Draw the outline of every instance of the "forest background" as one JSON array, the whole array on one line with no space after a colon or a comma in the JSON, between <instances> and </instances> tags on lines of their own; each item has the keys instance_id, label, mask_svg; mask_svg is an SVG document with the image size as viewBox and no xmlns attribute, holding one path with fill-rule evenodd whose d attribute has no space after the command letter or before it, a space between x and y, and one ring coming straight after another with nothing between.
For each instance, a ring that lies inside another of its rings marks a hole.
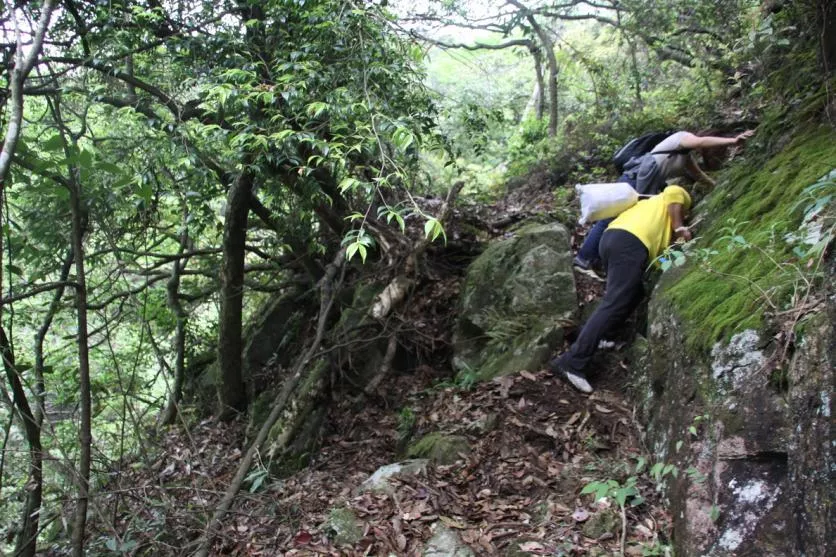
<instances>
[{"instance_id":1,"label":"forest background","mask_svg":"<svg viewBox=\"0 0 836 557\"><path fill-rule=\"evenodd\" d=\"M2 4L2 152L0 156L0 339L5 375L0 402L0 530L6 534L0 549L32 556L41 541L80 553L114 546L114 536L88 537L87 519L107 520L89 506L123 470L148 463L158 429L188 428L204 414L234 420L254 399L242 375L243 329L249 319L270 297L294 288L323 291L335 273L393 261L415 246L405 233L416 226L427 240L446 240L441 216L419 201L447 197L456 182L463 182L459 203L488 203L505 193L506 186L535 172L546 176L561 201L569 200L572 184L613 178L607 159L625 140L651 129L736 130L765 120L780 124L788 113L822 112L833 122L834 10L826 0L788 2L747 0L430 2L406 5L338 0L110 1L45 0ZM188 369L217 356L216 399L198 398Z\"/></svg>"}]
</instances>

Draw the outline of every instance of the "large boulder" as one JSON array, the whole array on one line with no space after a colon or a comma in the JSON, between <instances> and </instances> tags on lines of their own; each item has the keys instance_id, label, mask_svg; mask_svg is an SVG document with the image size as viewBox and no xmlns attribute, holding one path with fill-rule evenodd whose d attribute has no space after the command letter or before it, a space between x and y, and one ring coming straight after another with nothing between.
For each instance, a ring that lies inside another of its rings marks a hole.
<instances>
[{"instance_id":1,"label":"large boulder","mask_svg":"<svg viewBox=\"0 0 836 557\"><path fill-rule=\"evenodd\" d=\"M562 224L526 225L510 237L493 243L470 265L462 290L459 315L454 334L454 367L483 379L525 370L535 370L541 368L551 353L563 340L563 326L573 319L578 306L569 247L569 233Z\"/></svg>"}]
</instances>

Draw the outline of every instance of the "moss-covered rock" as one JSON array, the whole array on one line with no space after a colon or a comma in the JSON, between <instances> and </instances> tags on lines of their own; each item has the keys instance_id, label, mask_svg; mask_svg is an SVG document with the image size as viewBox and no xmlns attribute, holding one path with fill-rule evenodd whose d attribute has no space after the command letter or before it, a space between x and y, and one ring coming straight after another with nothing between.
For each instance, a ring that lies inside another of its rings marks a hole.
<instances>
[{"instance_id":1,"label":"moss-covered rock","mask_svg":"<svg viewBox=\"0 0 836 557\"><path fill-rule=\"evenodd\" d=\"M460 459L462 454L468 454L471 449L468 441L464 436L456 435L449 435L439 432L435 432L426 435L410 446L407 450L407 455L411 458L426 458L433 462L440 464L451 464Z\"/></svg>"},{"instance_id":2,"label":"moss-covered rock","mask_svg":"<svg viewBox=\"0 0 836 557\"><path fill-rule=\"evenodd\" d=\"M355 287L349 303L342 311L340 318L333 328L331 332L335 344L349 346L353 344L357 347L352 349L350 366L342 371L350 375L351 383L363 388L379 371L385 356L388 338L377 335L378 328L370 314L371 309L377 297L386 285L375 282L364 282ZM363 338L373 337L372 341L363 341Z\"/></svg>"},{"instance_id":3,"label":"moss-covered rock","mask_svg":"<svg viewBox=\"0 0 836 557\"><path fill-rule=\"evenodd\" d=\"M647 350L637 346L638 356L630 359L648 428L648 438L658 460L675 464L681 473L668 479L677 555L828 555L835 549L826 533L832 521L824 507L832 502L834 488L832 451L834 446L830 405L834 384L834 318L833 255L826 256L821 266L807 265L807 257L800 262L811 222L803 213L817 198L804 193L831 173L836 160L836 131L820 127L800 136L772 158L734 167L696 210L705 216L697 246L708 250L699 265L693 257L685 267L664 274L650 300ZM828 300L815 309L799 307L800 301L813 299ZM783 343L789 335L796 335L796 353ZM812 310L811 315L797 322L786 316L801 316Z\"/></svg>"},{"instance_id":4,"label":"moss-covered rock","mask_svg":"<svg viewBox=\"0 0 836 557\"><path fill-rule=\"evenodd\" d=\"M602 509L590 517L583 525L582 529L583 535L589 538L596 539L607 533L614 534L618 532L621 526L621 519L617 512L611 509Z\"/></svg>"},{"instance_id":5,"label":"moss-covered rock","mask_svg":"<svg viewBox=\"0 0 836 557\"><path fill-rule=\"evenodd\" d=\"M440 523L436 523L432 526L433 536L427 542L423 555L425 557L474 557L474 552L464 543L456 532Z\"/></svg>"},{"instance_id":6,"label":"moss-covered rock","mask_svg":"<svg viewBox=\"0 0 836 557\"><path fill-rule=\"evenodd\" d=\"M294 290L267 301L261 309L250 320L243 334L245 341L242 358L244 382L247 386L249 399L253 400L267 388L271 387L273 382L273 368L262 374L262 370L269 364L272 368L289 366L296 355L302 326L310 321L313 296L309 293Z\"/></svg>"},{"instance_id":7,"label":"moss-covered rock","mask_svg":"<svg viewBox=\"0 0 836 557\"><path fill-rule=\"evenodd\" d=\"M350 508L344 507L339 507L331 510L324 528L327 535L334 541L335 545L347 545L351 546L358 542L363 536L363 527L356 515Z\"/></svg>"},{"instance_id":8,"label":"moss-covered rock","mask_svg":"<svg viewBox=\"0 0 836 557\"><path fill-rule=\"evenodd\" d=\"M744 329L763 329L765 313L782 310L790 302L804 272L794 265L799 257L793 250L804 242L800 234L805 208L826 193L811 197L805 190L833 171L836 161L836 131L826 124L797 137L781 152L765 160L735 166L726 173L720 184L696 209L703 221L699 228L699 247L718 252L705 261L692 263L688 270L665 284L664 295L673 300L686 328L685 341L694 349L707 351L714 343Z\"/></svg>"},{"instance_id":9,"label":"moss-covered rock","mask_svg":"<svg viewBox=\"0 0 836 557\"><path fill-rule=\"evenodd\" d=\"M489 378L526 369L533 370L542 367L549 355L562 340L562 328L575 314L577 303L567 229L559 223L525 226L514 233L513 237L493 243L471 264L462 290L459 315L454 336L454 367L472 373L479 378Z\"/></svg>"}]
</instances>

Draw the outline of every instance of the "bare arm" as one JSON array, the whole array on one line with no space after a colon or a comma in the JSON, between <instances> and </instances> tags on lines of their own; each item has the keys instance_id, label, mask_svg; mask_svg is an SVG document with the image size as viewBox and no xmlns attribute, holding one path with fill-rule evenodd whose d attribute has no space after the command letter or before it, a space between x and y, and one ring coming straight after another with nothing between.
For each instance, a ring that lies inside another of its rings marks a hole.
<instances>
[{"instance_id":1,"label":"bare arm","mask_svg":"<svg viewBox=\"0 0 836 557\"><path fill-rule=\"evenodd\" d=\"M684 224L684 214L683 205L678 203L672 203L668 205L668 212L671 219L671 225L675 238L682 238L687 241L692 240L692 235L689 229Z\"/></svg>"},{"instance_id":2,"label":"bare arm","mask_svg":"<svg viewBox=\"0 0 836 557\"><path fill-rule=\"evenodd\" d=\"M714 147L730 146L742 143L754 134L754 130L748 130L734 137L698 136L687 132L680 141L680 146L687 149L698 149Z\"/></svg>"}]
</instances>

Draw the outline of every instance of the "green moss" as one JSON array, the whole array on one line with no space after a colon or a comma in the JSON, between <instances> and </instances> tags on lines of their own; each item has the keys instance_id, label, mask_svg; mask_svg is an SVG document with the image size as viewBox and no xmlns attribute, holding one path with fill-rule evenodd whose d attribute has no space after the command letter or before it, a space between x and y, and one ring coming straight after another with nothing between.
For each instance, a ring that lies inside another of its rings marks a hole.
<instances>
[{"instance_id":1,"label":"green moss","mask_svg":"<svg viewBox=\"0 0 836 557\"><path fill-rule=\"evenodd\" d=\"M363 536L363 528L356 515L350 508L344 507L332 509L329 515L326 526L326 530L336 545L353 545L359 541Z\"/></svg>"},{"instance_id":2,"label":"green moss","mask_svg":"<svg viewBox=\"0 0 836 557\"><path fill-rule=\"evenodd\" d=\"M470 447L466 438L458 435L448 435L439 432L435 432L426 435L414 444L409 447L407 451L407 456L411 458L426 458L434 462L441 464L451 464L460 458L459 454L466 454L470 452Z\"/></svg>"},{"instance_id":3,"label":"green moss","mask_svg":"<svg viewBox=\"0 0 836 557\"><path fill-rule=\"evenodd\" d=\"M699 247L717 250L717 254L708 257L706 265L691 265L686 272L667 281L666 293L684 318L686 327L686 342L690 348L707 350L716 341L748 328L762 328L766 311L771 311L770 302L780 310L790 301L799 277L799 272L785 264L797 260L785 236L798 230L803 214L798 204L804 190L832 169L836 160L836 132L824 125L798 137L778 154L765 162L749 161L730 169L725 176L724 184L707 197L699 211L707 216L701 227ZM741 236L751 247L740 245L730 247L732 236Z\"/></svg>"}]
</instances>

